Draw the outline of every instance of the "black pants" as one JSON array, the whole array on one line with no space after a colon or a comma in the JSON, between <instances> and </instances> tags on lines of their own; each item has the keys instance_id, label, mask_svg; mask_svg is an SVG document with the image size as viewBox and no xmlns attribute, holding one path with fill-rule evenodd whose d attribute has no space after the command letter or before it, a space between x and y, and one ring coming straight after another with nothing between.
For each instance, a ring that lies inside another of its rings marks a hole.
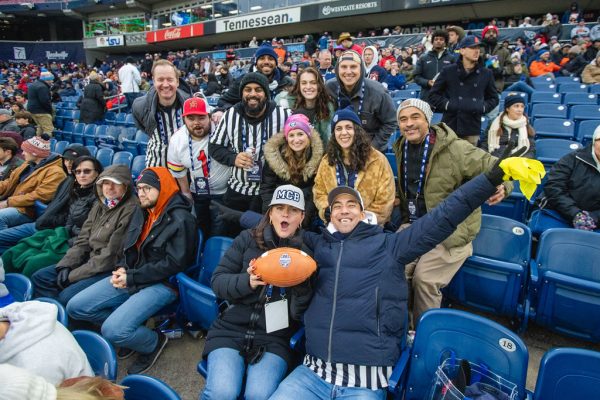
<instances>
[{"instance_id":1,"label":"black pants","mask_svg":"<svg viewBox=\"0 0 600 400\"><path fill-rule=\"evenodd\" d=\"M229 187L223 197L223 204L232 209L240 211L254 211L258 213L262 213L262 198L258 195L244 195L234 191ZM241 232L241 228L238 226L228 226L223 229L227 232L225 236L236 237Z\"/></svg>"},{"instance_id":2,"label":"black pants","mask_svg":"<svg viewBox=\"0 0 600 400\"><path fill-rule=\"evenodd\" d=\"M224 235L224 224L218 217L218 213L215 211L210 209L211 202L223 203L223 195L194 195L194 208L196 213L197 225L201 229L204 239L205 240L212 236Z\"/></svg>"}]
</instances>

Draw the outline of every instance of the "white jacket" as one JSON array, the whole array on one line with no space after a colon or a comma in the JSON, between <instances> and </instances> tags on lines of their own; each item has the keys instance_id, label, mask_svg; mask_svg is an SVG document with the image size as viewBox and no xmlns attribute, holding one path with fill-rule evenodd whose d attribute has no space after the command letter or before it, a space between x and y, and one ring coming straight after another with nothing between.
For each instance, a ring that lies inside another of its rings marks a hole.
<instances>
[{"instance_id":1,"label":"white jacket","mask_svg":"<svg viewBox=\"0 0 600 400\"><path fill-rule=\"evenodd\" d=\"M141 82L141 76L137 68L133 64L127 63L121 67L118 72L119 78L120 83L121 81L121 89L122 93L139 92L139 86Z\"/></svg>"},{"instance_id":2,"label":"white jacket","mask_svg":"<svg viewBox=\"0 0 600 400\"><path fill-rule=\"evenodd\" d=\"M44 378L49 382L56 385L66 379L81 376L95 376L85 354L69 331L57 321L57 307L53 304L35 301L17 302L0 309L0 321L10 321L10 326L4 339L0 340L0 363L6 363L26 369L30 372Z\"/></svg>"}]
</instances>

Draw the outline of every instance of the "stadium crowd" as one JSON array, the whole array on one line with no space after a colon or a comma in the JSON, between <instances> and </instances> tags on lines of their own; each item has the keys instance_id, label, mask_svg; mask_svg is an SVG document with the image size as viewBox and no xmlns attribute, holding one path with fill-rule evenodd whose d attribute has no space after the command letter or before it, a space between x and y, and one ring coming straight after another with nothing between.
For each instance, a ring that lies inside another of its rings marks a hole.
<instances>
[{"instance_id":1,"label":"stadium crowd","mask_svg":"<svg viewBox=\"0 0 600 400\"><path fill-rule=\"evenodd\" d=\"M158 54L90 66L49 64L44 66L5 64L0 65L0 226L0 383L22 399L28 386L56 393L100 388L96 399L122 390L108 381L72 378L92 375L88 362L67 329L58 324L49 304L38 302L14 303L2 283L4 270L31 277L35 297L52 297L67 307L72 329L83 327L97 331L119 349L118 358L137 357L127 372L134 375L150 370L170 341L160 329L149 329L144 323L178 298L173 276L192 265L199 241L198 228L205 239L216 235L236 238L212 275L212 291L228 304L208 332L204 354L209 370L203 399L235 399L242 393L251 399L328 398L332 390L362 398L382 399L405 335L413 334L424 311L441 306L442 291L473 251L473 241L481 226L481 204L497 205L514 190L498 163L509 156L536 157L535 132L526 113L526 101L519 93L534 93L533 77L579 76L584 84L600 84L600 26L573 28L571 42L559 43L561 24L582 21L581 11L571 9L563 16L548 14L543 31L532 41L498 42L498 27L489 24L478 37L456 26L426 34L421 44L404 48L364 47L346 31L333 40L326 32L318 40L305 36L305 54L287 53L281 40L249 44L257 49L251 61L241 61L232 56L222 63L199 56L197 50L170 52L165 59ZM132 114L137 127L147 135L146 168L134 180L127 165L103 166L85 146L71 145L61 155L51 152L54 104L67 96L80 96L81 122L100 123L112 105ZM549 173L540 206L554 210L567 226L591 231L600 229L600 125L587 146L562 158ZM291 246L311 254L319 265L319 275L291 288L272 287L255 274L251 262L266 250ZM301 320L306 328L306 355L298 367L288 343ZM395 100L394 93L414 83L420 97ZM34 214L35 201L49 204L41 215ZM399 26L382 34L402 33ZM242 223L249 215L254 222L248 227ZM483 116L491 122L482 130ZM391 165L385 153L395 155Z\"/></svg>"}]
</instances>

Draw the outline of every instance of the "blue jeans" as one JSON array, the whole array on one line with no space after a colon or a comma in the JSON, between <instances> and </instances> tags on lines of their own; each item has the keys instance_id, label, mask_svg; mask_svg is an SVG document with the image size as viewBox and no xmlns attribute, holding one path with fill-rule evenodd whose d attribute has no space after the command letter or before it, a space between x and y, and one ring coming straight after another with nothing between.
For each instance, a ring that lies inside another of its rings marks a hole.
<instances>
[{"instance_id":1,"label":"blue jeans","mask_svg":"<svg viewBox=\"0 0 600 400\"><path fill-rule=\"evenodd\" d=\"M106 273L101 274L72 283L68 287L63 290L59 288L56 282L57 274L56 265L52 265L41 269L33 274L31 278L34 289L34 298L41 297L50 297L56 299L62 304L66 306L70 299L78 293L109 275Z\"/></svg>"},{"instance_id":2,"label":"blue jeans","mask_svg":"<svg viewBox=\"0 0 600 400\"><path fill-rule=\"evenodd\" d=\"M158 339L157 333L144 325L147 319L151 317L163 307L175 301L177 296L174 290L160 283L144 288L134 294L130 294L127 289L118 289L113 287L109 277L101 280L74 296L67 304L67 311L69 316L77 320L89 321L98 324L102 324L101 332L104 337L116 346L128 348L143 354L151 353L155 349Z\"/></svg>"},{"instance_id":3,"label":"blue jeans","mask_svg":"<svg viewBox=\"0 0 600 400\"><path fill-rule=\"evenodd\" d=\"M37 232L34 221L29 223L27 223L15 226L0 231L0 254L1 254L12 246L16 245L18 241L22 239L30 236Z\"/></svg>"},{"instance_id":4,"label":"blue jeans","mask_svg":"<svg viewBox=\"0 0 600 400\"><path fill-rule=\"evenodd\" d=\"M20 212L15 208L11 207L0 210L0 230L4 230L8 228L32 222L33 220L28 216Z\"/></svg>"},{"instance_id":5,"label":"blue jeans","mask_svg":"<svg viewBox=\"0 0 600 400\"><path fill-rule=\"evenodd\" d=\"M240 355L238 350L230 348L219 348L209 353L207 368L208 372L205 389L201 396L201 400L236 400L242 389L244 375L247 375L244 393L244 400L255 400L268 399L275 390L287 372L287 364L284 359L272 353L265 353L258 363L246 366L244 358Z\"/></svg>"},{"instance_id":6,"label":"blue jeans","mask_svg":"<svg viewBox=\"0 0 600 400\"><path fill-rule=\"evenodd\" d=\"M533 88L523 81L519 81L514 83L505 89L505 91L514 91L528 93L529 97L533 94L535 90Z\"/></svg>"},{"instance_id":7,"label":"blue jeans","mask_svg":"<svg viewBox=\"0 0 600 400\"><path fill-rule=\"evenodd\" d=\"M290 399L315 400L327 399L380 400L385 400L387 392L385 389L373 390L365 388L357 388L343 387L330 384L326 382L318 376L306 366L300 365L280 383L278 390L269 398L272 400L286 400Z\"/></svg>"}]
</instances>

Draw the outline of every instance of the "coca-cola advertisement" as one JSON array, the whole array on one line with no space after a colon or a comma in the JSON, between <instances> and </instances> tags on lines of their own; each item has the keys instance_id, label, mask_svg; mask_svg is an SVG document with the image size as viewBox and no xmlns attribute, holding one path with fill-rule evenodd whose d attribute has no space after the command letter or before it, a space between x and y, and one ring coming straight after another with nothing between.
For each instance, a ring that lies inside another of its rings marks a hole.
<instances>
[{"instance_id":1,"label":"coca-cola advertisement","mask_svg":"<svg viewBox=\"0 0 600 400\"><path fill-rule=\"evenodd\" d=\"M196 23L198 24L193 24L169 28L146 33L146 38L148 43L153 43L167 41L178 40L192 37L197 36L203 36L204 32L203 25L202 23Z\"/></svg>"}]
</instances>

